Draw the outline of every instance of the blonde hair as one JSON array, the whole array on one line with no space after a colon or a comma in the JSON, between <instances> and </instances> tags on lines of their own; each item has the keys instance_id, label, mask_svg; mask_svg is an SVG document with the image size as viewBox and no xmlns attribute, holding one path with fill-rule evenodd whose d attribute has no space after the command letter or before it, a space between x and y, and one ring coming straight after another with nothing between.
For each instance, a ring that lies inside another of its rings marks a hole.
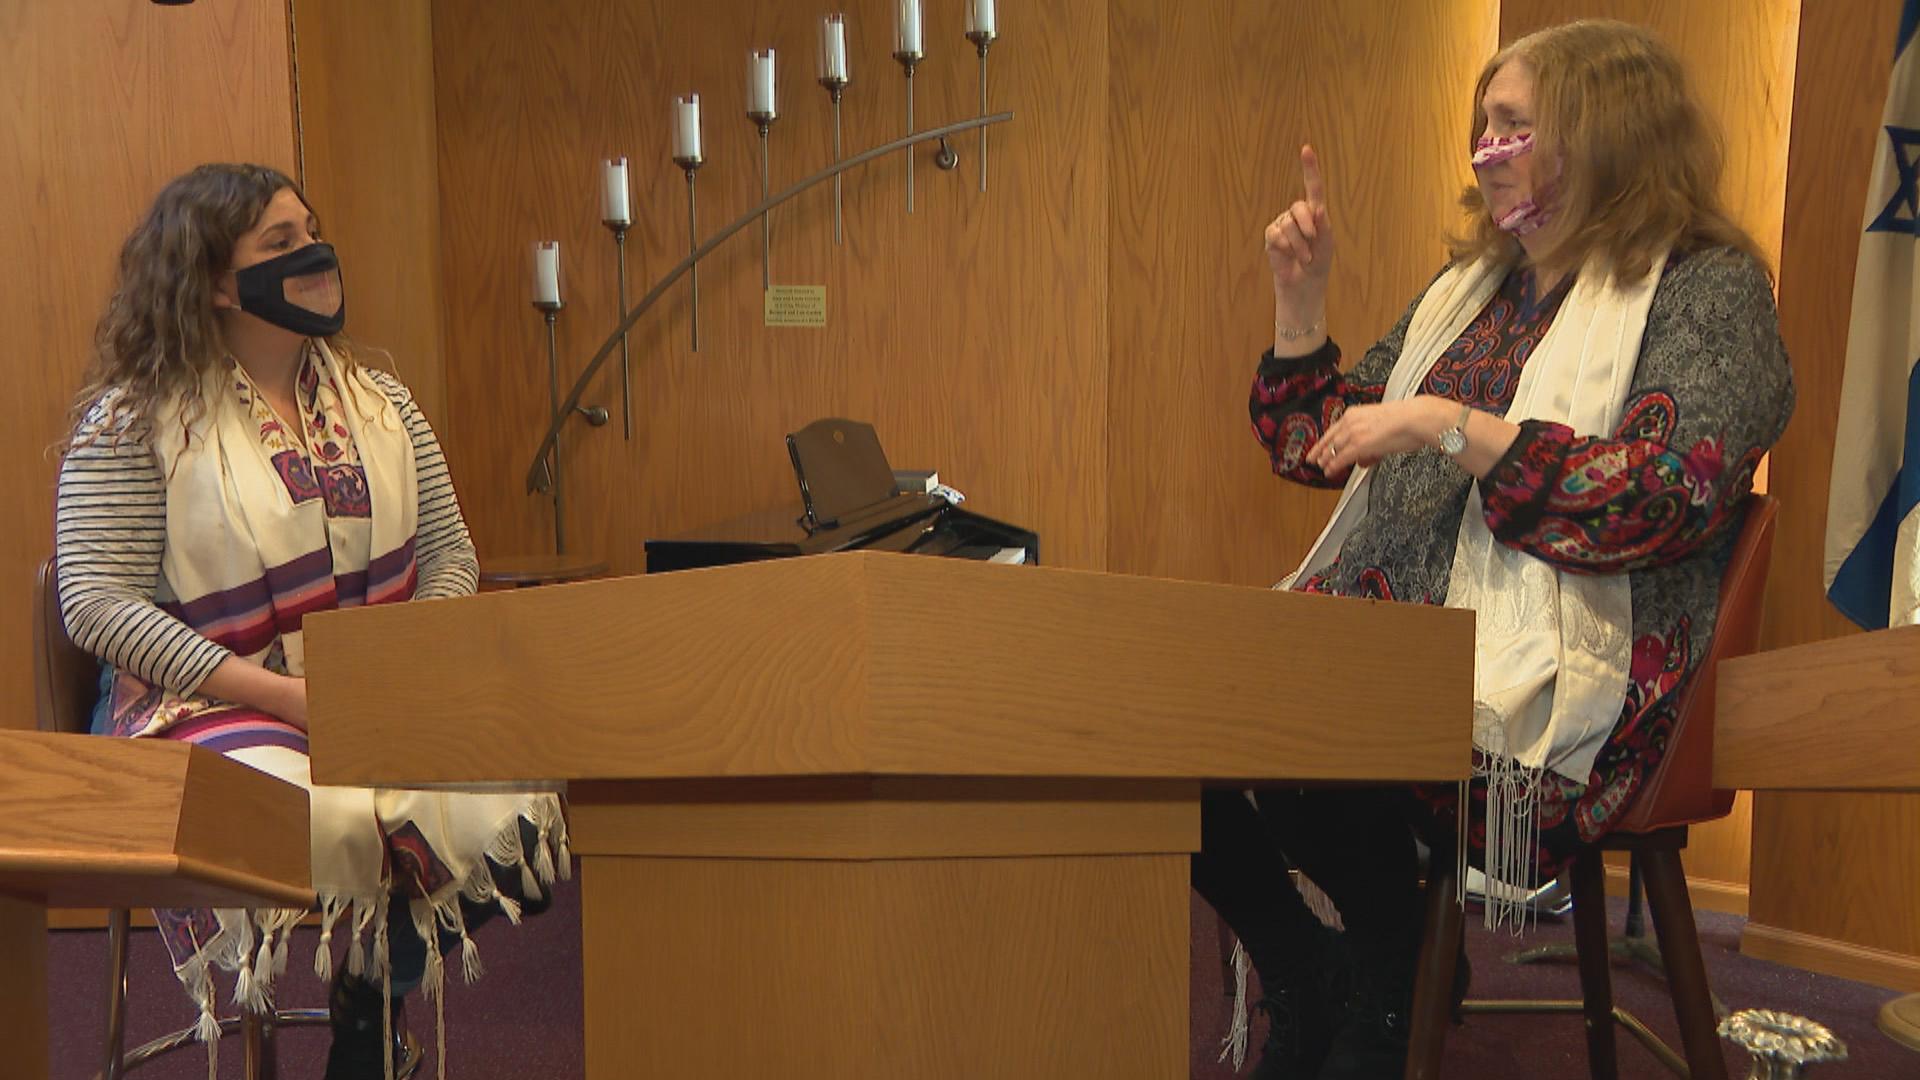
<instances>
[{"instance_id":1,"label":"blonde hair","mask_svg":"<svg viewBox=\"0 0 1920 1080\"><path fill-rule=\"evenodd\" d=\"M93 356L70 419L76 435L99 403L103 413L93 418L101 432L155 437L149 426L162 402L179 400L184 430L207 405L199 400L204 376L227 352L213 304L214 281L229 268L237 240L257 224L271 199L282 189L292 189L304 204L305 196L291 179L274 168L259 165L207 164L169 182L121 248L115 290L96 327ZM325 339L346 373L353 371L350 345L342 335Z\"/></svg>"},{"instance_id":2,"label":"blonde hair","mask_svg":"<svg viewBox=\"0 0 1920 1080\"><path fill-rule=\"evenodd\" d=\"M1582 20L1538 31L1506 46L1488 61L1475 84L1469 154L1489 123L1482 103L1489 83L1507 63L1522 63L1534 78L1533 105L1535 169L1559 167L1547 208L1554 212L1535 264L1546 273L1574 273L1591 257L1625 284L1642 279L1660 252L1697 246L1734 247L1766 265L1755 241L1724 211L1718 192L1724 157L1720 132L1695 95L1677 54L1645 28L1610 20ZM1469 185L1460 200L1468 216L1466 232L1449 240L1455 259L1519 257L1518 242L1494 224L1479 187Z\"/></svg>"}]
</instances>

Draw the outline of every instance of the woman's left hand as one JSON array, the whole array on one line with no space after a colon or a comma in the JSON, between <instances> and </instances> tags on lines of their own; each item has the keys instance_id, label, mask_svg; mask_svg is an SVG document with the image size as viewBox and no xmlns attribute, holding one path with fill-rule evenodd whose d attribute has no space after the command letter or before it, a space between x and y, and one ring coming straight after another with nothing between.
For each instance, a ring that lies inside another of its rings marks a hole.
<instances>
[{"instance_id":1,"label":"woman's left hand","mask_svg":"<svg viewBox=\"0 0 1920 1080\"><path fill-rule=\"evenodd\" d=\"M1371 467L1389 455L1414 451L1437 445L1438 434L1457 417L1459 404L1429 394L1397 401L1349 406L1308 452L1307 460L1331 478L1339 478L1356 465Z\"/></svg>"}]
</instances>

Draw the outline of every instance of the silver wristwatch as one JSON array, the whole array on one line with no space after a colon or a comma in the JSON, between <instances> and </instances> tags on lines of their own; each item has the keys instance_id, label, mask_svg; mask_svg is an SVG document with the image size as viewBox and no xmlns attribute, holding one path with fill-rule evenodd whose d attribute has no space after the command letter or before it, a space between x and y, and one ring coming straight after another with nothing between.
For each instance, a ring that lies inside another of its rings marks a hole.
<instances>
[{"instance_id":1,"label":"silver wristwatch","mask_svg":"<svg viewBox=\"0 0 1920 1080\"><path fill-rule=\"evenodd\" d=\"M1438 436L1439 447L1449 456L1457 456L1465 451L1467 447L1465 428L1471 413L1471 406L1463 404L1459 415L1454 425L1441 431Z\"/></svg>"}]
</instances>

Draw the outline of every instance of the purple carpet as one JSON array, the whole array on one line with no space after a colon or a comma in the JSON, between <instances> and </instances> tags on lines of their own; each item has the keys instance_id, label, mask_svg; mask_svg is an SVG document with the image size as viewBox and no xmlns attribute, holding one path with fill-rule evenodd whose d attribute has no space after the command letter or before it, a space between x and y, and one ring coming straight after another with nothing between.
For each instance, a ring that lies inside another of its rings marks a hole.
<instances>
[{"instance_id":1,"label":"purple carpet","mask_svg":"<svg viewBox=\"0 0 1920 1080\"><path fill-rule=\"evenodd\" d=\"M472 987L455 982L447 1003L448 1076L457 1080L576 1080L583 1075L578 891L567 884L550 912L515 929L497 919L476 934L488 974ZM1852 1050L1849 1062L1817 1070L1812 1077L1920 1078L1920 1056L1893 1044L1873 1026L1877 1009L1894 994L1862 984L1815 976L1739 956L1740 918L1703 912L1698 921L1712 986L1733 1007L1774 1007L1811 1017L1831 1026ZM1480 1080L1586 1076L1584 1038L1578 1017L1473 1017L1449 1036L1445 1075ZM105 934L99 931L56 932L49 948L52 1080L87 1080L97 1071L104 1028ZM1212 913L1196 899L1193 914L1191 1075L1198 1080L1227 1080L1235 1074L1214 1060L1230 1004L1222 992L1216 926ZM163 950L153 931L135 931L130 968L129 1047L196 1018L168 968ZM1578 994L1571 966L1515 967L1501 961L1513 940L1470 927L1468 946L1474 970L1473 997L1564 998ZM1636 969L1615 967L1615 998L1671 1042L1678 1040L1663 984ZM315 1080L321 1073L327 1037L322 1029L294 1029L280 1035L281 1080ZM308 967L317 931L307 927L294 936L293 963L279 994L282 1007L322 1007L326 993ZM132 1074L139 1080L203 1080L206 1062L198 1047L174 1053ZM1618 1040L1622 1080L1668 1076L1639 1045L1623 1033ZM432 1011L416 996L408 1023L418 1039L431 1046L434 1034ZM220 1076L241 1076L239 1039L221 1043ZM1571 923L1546 923L1526 943L1571 940ZM1746 1076L1746 1065L1728 1048L1729 1074ZM1616 933L1624 910L1615 902Z\"/></svg>"}]
</instances>

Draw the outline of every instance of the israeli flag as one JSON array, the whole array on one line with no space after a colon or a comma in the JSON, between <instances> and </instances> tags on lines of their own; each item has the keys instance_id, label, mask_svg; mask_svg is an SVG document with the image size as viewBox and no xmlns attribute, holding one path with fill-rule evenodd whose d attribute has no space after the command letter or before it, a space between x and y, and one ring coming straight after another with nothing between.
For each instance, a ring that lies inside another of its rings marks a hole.
<instances>
[{"instance_id":1,"label":"israeli flag","mask_svg":"<svg viewBox=\"0 0 1920 1080\"><path fill-rule=\"evenodd\" d=\"M1920 0L1904 0L1881 141L1876 151L1855 278L1825 540L1824 574L1829 600L1847 617L1864 628L1876 629L1920 622L1920 316L1920 113Z\"/></svg>"}]
</instances>

